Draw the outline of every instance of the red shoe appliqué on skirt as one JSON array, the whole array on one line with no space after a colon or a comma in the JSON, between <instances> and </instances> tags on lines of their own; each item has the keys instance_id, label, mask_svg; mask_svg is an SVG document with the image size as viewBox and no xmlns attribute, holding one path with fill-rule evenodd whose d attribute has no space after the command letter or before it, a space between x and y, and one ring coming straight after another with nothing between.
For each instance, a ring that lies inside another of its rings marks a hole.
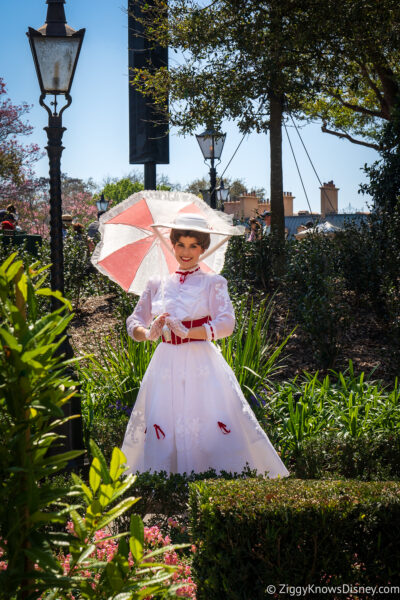
<instances>
[{"instance_id":1,"label":"red shoe appliqu\u00e9 on skirt","mask_svg":"<svg viewBox=\"0 0 400 600\"><path fill-rule=\"evenodd\" d=\"M223 423L218 421L218 425L220 428L223 434L228 434L232 431L226 428L228 427Z\"/></svg>"},{"instance_id":2,"label":"red shoe appliqu\u00e9 on skirt","mask_svg":"<svg viewBox=\"0 0 400 600\"><path fill-rule=\"evenodd\" d=\"M156 430L157 439L161 439L161 436L162 434L163 438L165 438L165 434L161 428L156 424L154 424L155 432ZM159 431L160 433L161 435L160 434L159 436Z\"/></svg>"}]
</instances>

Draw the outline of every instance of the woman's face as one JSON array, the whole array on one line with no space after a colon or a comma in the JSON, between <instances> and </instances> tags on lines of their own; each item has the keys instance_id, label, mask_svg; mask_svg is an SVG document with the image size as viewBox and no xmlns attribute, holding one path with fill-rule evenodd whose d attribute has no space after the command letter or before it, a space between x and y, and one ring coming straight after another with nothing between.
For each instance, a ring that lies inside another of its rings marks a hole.
<instances>
[{"instance_id":1,"label":"woman's face","mask_svg":"<svg viewBox=\"0 0 400 600\"><path fill-rule=\"evenodd\" d=\"M190 269L197 265L200 256L203 252L203 250L199 243L197 239L193 237L187 237L181 236L173 247L174 253L177 260L181 269Z\"/></svg>"}]
</instances>

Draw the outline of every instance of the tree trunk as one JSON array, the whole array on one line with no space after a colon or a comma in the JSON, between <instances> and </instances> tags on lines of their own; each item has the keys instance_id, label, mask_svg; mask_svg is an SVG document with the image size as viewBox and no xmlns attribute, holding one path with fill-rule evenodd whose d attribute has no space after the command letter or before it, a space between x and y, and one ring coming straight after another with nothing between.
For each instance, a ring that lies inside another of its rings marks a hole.
<instances>
[{"instance_id":1,"label":"tree trunk","mask_svg":"<svg viewBox=\"0 0 400 600\"><path fill-rule=\"evenodd\" d=\"M271 171L270 176L271 198L271 231L279 245L284 243L285 235L284 207L283 198L282 148L282 128L283 100L282 96L271 94L270 97L270 165Z\"/></svg>"}]
</instances>

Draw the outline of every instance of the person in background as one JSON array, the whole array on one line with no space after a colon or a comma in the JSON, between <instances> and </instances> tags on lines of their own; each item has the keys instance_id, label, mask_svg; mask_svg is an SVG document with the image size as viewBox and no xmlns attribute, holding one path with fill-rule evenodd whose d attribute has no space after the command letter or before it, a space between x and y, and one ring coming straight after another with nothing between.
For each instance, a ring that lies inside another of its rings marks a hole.
<instances>
[{"instance_id":1,"label":"person in background","mask_svg":"<svg viewBox=\"0 0 400 600\"><path fill-rule=\"evenodd\" d=\"M250 228L250 232L246 240L246 241L251 242L253 242L259 239L260 239L261 231L261 227L260 225L255 218L251 218L249 221Z\"/></svg>"},{"instance_id":2,"label":"person in background","mask_svg":"<svg viewBox=\"0 0 400 600\"><path fill-rule=\"evenodd\" d=\"M99 241L99 224L100 226L99 220L101 216L106 212L104 211L98 211L97 216L97 220L90 223L88 227L87 236L93 240L94 241Z\"/></svg>"},{"instance_id":3,"label":"person in background","mask_svg":"<svg viewBox=\"0 0 400 600\"><path fill-rule=\"evenodd\" d=\"M1 230L6 231L15 231L16 227L16 224L14 215L6 213L4 220L2 220L1 225Z\"/></svg>"},{"instance_id":4,"label":"person in background","mask_svg":"<svg viewBox=\"0 0 400 600\"><path fill-rule=\"evenodd\" d=\"M72 225L73 219L72 215L68 214L63 214L62 217L62 231L63 239L65 239L69 232Z\"/></svg>"},{"instance_id":5,"label":"person in background","mask_svg":"<svg viewBox=\"0 0 400 600\"><path fill-rule=\"evenodd\" d=\"M271 231L271 212L269 211L264 211L261 215L264 221L264 224L262 230L263 235L270 235Z\"/></svg>"},{"instance_id":6,"label":"person in background","mask_svg":"<svg viewBox=\"0 0 400 600\"><path fill-rule=\"evenodd\" d=\"M79 240L83 240L84 238L84 228L82 224L78 222L72 224L72 228L74 237L75 238Z\"/></svg>"},{"instance_id":7,"label":"person in background","mask_svg":"<svg viewBox=\"0 0 400 600\"><path fill-rule=\"evenodd\" d=\"M18 216L17 218L16 209L13 204L9 204L5 209L0 209L0 217L1 229L6 230L14 230L21 231L21 228L17 224ZM1 224L5 223L4 228Z\"/></svg>"}]
</instances>

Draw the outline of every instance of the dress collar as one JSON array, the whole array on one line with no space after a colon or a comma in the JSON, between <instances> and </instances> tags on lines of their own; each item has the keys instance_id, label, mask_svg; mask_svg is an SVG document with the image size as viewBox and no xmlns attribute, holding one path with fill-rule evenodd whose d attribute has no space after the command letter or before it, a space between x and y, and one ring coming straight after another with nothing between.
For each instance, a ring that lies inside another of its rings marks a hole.
<instances>
[{"instance_id":1,"label":"dress collar","mask_svg":"<svg viewBox=\"0 0 400 600\"><path fill-rule=\"evenodd\" d=\"M200 267L198 266L192 270L185 271L181 270L177 270L175 273L179 276L179 281L182 285L183 284L188 276L200 270Z\"/></svg>"}]
</instances>

